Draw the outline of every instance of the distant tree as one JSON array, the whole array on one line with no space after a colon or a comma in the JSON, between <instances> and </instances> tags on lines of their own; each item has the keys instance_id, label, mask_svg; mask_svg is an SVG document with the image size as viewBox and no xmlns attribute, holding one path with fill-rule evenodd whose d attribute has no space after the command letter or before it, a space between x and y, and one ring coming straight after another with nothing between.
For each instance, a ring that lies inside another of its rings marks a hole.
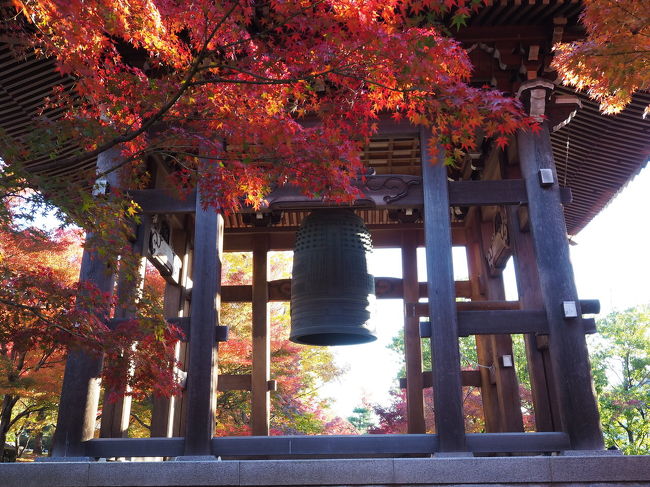
<instances>
[{"instance_id":1,"label":"distant tree","mask_svg":"<svg viewBox=\"0 0 650 487\"><path fill-rule=\"evenodd\" d=\"M619 312L613 312L598 321L598 334L590 338L592 368L606 444L617 448L627 454L650 454L650 306L646 305Z\"/></svg>"},{"instance_id":2,"label":"distant tree","mask_svg":"<svg viewBox=\"0 0 650 487\"><path fill-rule=\"evenodd\" d=\"M372 406L366 403L363 404L365 405L356 407L353 410L353 414L347 418L348 422L360 433L367 433L370 427L375 426L375 422L373 416L372 410Z\"/></svg>"},{"instance_id":3,"label":"distant tree","mask_svg":"<svg viewBox=\"0 0 650 487\"><path fill-rule=\"evenodd\" d=\"M137 318L110 330L103 321L102 316L110 316L111 310L122 304L110 300L91 285L77 282L81 252L81 236L76 230L60 230L51 235L40 230L14 225L0 227L0 445L4 443L11 428L21 428L24 433L41 428L56 405L63 375L63 367L68 350L82 347L89 353L105 357L113 366L103 368L102 377L106 389L112 391L127 391L138 399L146 398L152 391L161 395L173 394L178 387L173 372L173 345L178 338L176 331L167 327L161 315L161 303L147 292L143 293ZM36 418L43 413L45 417L35 425ZM116 399L109 394L104 400ZM133 365L135 373L127 373Z\"/></svg>"},{"instance_id":4,"label":"distant tree","mask_svg":"<svg viewBox=\"0 0 650 487\"><path fill-rule=\"evenodd\" d=\"M80 248L77 236L73 233L60 233L53 238L34 229L13 229L0 232L0 395L2 399L0 409L0 445L4 445L8 433L12 427L19 426L23 427L40 413L49 412L59 391L66 345L76 335L85 339L94 332L81 325L75 327L77 316L72 311L77 290L75 286Z\"/></svg>"}]
</instances>

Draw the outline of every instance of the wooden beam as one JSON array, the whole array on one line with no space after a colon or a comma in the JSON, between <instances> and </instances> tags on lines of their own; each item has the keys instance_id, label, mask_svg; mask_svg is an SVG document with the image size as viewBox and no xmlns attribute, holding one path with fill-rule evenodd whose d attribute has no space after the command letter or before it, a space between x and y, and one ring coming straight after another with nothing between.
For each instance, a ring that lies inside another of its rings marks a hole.
<instances>
[{"instance_id":1,"label":"wooden beam","mask_svg":"<svg viewBox=\"0 0 650 487\"><path fill-rule=\"evenodd\" d=\"M215 327L218 323L218 299L220 291L221 259L223 235L223 217L213 209L203 209L197 197L194 245L193 272L192 276L193 284L191 307L191 331L189 339L189 358L187 384L186 428L184 454L190 456L211 455L210 440L214 432L216 389L217 348L215 338Z\"/></svg>"},{"instance_id":2,"label":"wooden beam","mask_svg":"<svg viewBox=\"0 0 650 487\"><path fill-rule=\"evenodd\" d=\"M114 312L114 319L123 319L128 320L136 318L136 302L144 286L146 263L145 256L150 234L150 218L144 214L136 231L136 240L131 247L133 253L140 256L138 274L135 278L121 267L119 271L116 293L118 303ZM126 394L127 390L119 390L111 389L105 390L100 423L100 437L126 437L130 420L132 396ZM114 401L105 399L115 394L118 398ZM107 363L105 367L111 367L115 364ZM126 374L130 375L134 372L126 370Z\"/></svg>"},{"instance_id":3,"label":"wooden beam","mask_svg":"<svg viewBox=\"0 0 650 487\"><path fill-rule=\"evenodd\" d=\"M163 189L146 189L144 190L130 190L127 195L139 205L143 214L171 214L194 213L196 205L196 191L191 192L185 199L180 199L173 195L170 191Z\"/></svg>"},{"instance_id":4,"label":"wooden beam","mask_svg":"<svg viewBox=\"0 0 650 487\"><path fill-rule=\"evenodd\" d=\"M225 457L248 458L252 456L291 457L299 458L309 456L327 457L344 455L353 458L362 456L383 455L426 455L440 450L440 439L438 434L390 435L299 436L239 437L214 437L211 442L211 454ZM487 434L476 433L467 435L468 450L479 453L520 452L554 452L566 450L570 445L567 435L563 433L509 433ZM90 457L106 458L111 457L174 457L181 456L183 452L183 438L130 438L128 439L93 439L83 443L84 454Z\"/></svg>"},{"instance_id":5,"label":"wooden beam","mask_svg":"<svg viewBox=\"0 0 650 487\"><path fill-rule=\"evenodd\" d=\"M351 205L356 208L385 209L423 208L422 178L416 176L402 175L378 175L368 177L365 182L357 184L362 196ZM449 206L481 206L525 204L527 200L524 180L505 180L455 181L448 182ZM264 206L260 209L245 208L243 212L259 212L308 210L312 208L336 207L341 205L329 204L321 199L304 196L300 188L291 186L283 186L267 195ZM159 203L153 203L154 197L147 192L148 200L139 193L137 195L142 202L143 208L155 208L169 212L182 212L190 206L187 202L169 199L163 193L158 196ZM563 193L564 202L571 202L570 190L566 189ZM144 190L150 192L159 190Z\"/></svg>"},{"instance_id":6,"label":"wooden beam","mask_svg":"<svg viewBox=\"0 0 650 487\"><path fill-rule=\"evenodd\" d=\"M520 310L487 310L485 311L458 311L457 315L459 336L498 334L507 334L530 333L547 334L549 329L544 311ZM425 321L420 323L421 336L425 338L431 336L430 323Z\"/></svg>"},{"instance_id":7,"label":"wooden beam","mask_svg":"<svg viewBox=\"0 0 650 487\"><path fill-rule=\"evenodd\" d=\"M253 436L264 436L269 434L270 406L270 396L267 383L270 379L270 345L268 299L269 295L267 281L267 264L268 236L260 236L254 241L253 258L252 311L252 390L251 427Z\"/></svg>"},{"instance_id":8,"label":"wooden beam","mask_svg":"<svg viewBox=\"0 0 650 487\"><path fill-rule=\"evenodd\" d=\"M524 432L519 383L516 372L511 334L502 332L494 335L477 335L477 345L489 342L489 346L486 351L490 356L489 361L495 387L499 420L498 432ZM474 261L475 270L485 276L485 294L481 299L505 299L505 293L502 273L494 274L488 263L487 255L491 245L494 234L494 226L492 221L483 221L481 210L477 208L474 213L474 219L468 223L468 232L473 231L478 260ZM502 320L500 326L501 331L505 328L505 324ZM531 317L531 321L526 323L535 326ZM466 325L466 317L462 320Z\"/></svg>"},{"instance_id":9,"label":"wooden beam","mask_svg":"<svg viewBox=\"0 0 650 487\"><path fill-rule=\"evenodd\" d=\"M219 374L217 388L218 392L239 391L252 391L252 374ZM273 391L277 390L277 382L274 380L268 380L265 386L268 391Z\"/></svg>"},{"instance_id":10,"label":"wooden beam","mask_svg":"<svg viewBox=\"0 0 650 487\"><path fill-rule=\"evenodd\" d=\"M519 301L455 301L455 307L457 311L471 311L510 310L519 310ZM430 312L429 308L427 303L417 303L414 308L414 313L420 317L428 317Z\"/></svg>"},{"instance_id":11,"label":"wooden beam","mask_svg":"<svg viewBox=\"0 0 650 487\"><path fill-rule=\"evenodd\" d=\"M593 392L590 366L582 321L577 318L565 318L562 309L563 301L575 301L579 317L581 312L574 280L566 235L566 229L547 123L544 122L542 130L536 134L529 132L518 132L517 143L522 173L526 183L530 224L543 299L549 324L550 340L549 348L564 427L569 435L572 448L580 450L602 450L604 446L597 405ZM554 180L553 184L544 187L540 185L540 173L542 169L549 170ZM524 90L525 97L534 97L538 89L533 86L528 90Z\"/></svg>"},{"instance_id":12,"label":"wooden beam","mask_svg":"<svg viewBox=\"0 0 650 487\"><path fill-rule=\"evenodd\" d=\"M237 390L250 391L252 390L252 378L251 374L218 374L217 390L220 392L224 392Z\"/></svg>"},{"instance_id":13,"label":"wooden beam","mask_svg":"<svg viewBox=\"0 0 650 487\"><path fill-rule=\"evenodd\" d=\"M444 151L439 147L435 160L430 153L431 134L421 127L420 134L424 204L424 229L425 233L429 315L431 320L432 337L430 341L432 360L436 427L439 437L441 452L458 452L466 450L460 371L460 358L451 247L452 243L446 166L444 162Z\"/></svg>"},{"instance_id":14,"label":"wooden beam","mask_svg":"<svg viewBox=\"0 0 650 487\"><path fill-rule=\"evenodd\" d=\"M499 402L496 379L494 372L493 347L492 335L475 335L477 362L484 366L479 368L479 379L481 383L481 400L485 424L485 432L492 433L501 431L502 420L499 408ZM467 242L466 251L468 268L473 292L471 297L478 302L486 300L488 295L493 298L495 289L498 285L490 276L482 247L482 241L479 229L481 215L479 208L473 208L468 213L465 219L466 223Z\"/></svg>"},{"instance_id":15,"label":"wooden beam","mask_svg":"<svg viewBox=\"0 0 650 487\"><path fill-rule=\"evenodd\" d=\"M482 387L481 378L481 374L479 370L461 370L461 382L463 387ZM422 371L421 376L422 388L428 388L433 387L433 376L431 371ZM399 378L399 384L401 389L407 388L409 383L408 378Z\"/></svg>"},{"instance_id":16,"label":"wooden beam","mask_svg":"<svg viewBox=\"0 0 650 487\"><path fill-rule=\"evenodd\" d=\"M406 377L408 381L407 390L407 432L411 434L426 433L424 410L421 339L419 331L419 318L405 312L404 327L404 338ZM414 303L418 301L420 296L420 289L417 272L417 236L412 232L404 232L401 251L402 255L402 267L403 279L399 279L400 290L399 297L403 297L406 312L409 303ZM375 283L377 290L377 279Z\"/></svg>"},{"instance_id":17,"label":"wooden beam","mask_svg":"<svg viewBox=\"0 0 650 487\"><path fill-rule=\"evenodd\" d=\"M458 311L459 332L459 336L497 334L538 333L542 334L548 332L548 324L544 311L487 310L487 311Z\"/></svg>"},{"instance_id":18,"label":"wooden beam","mask_svg":"<svg viewBox=\"0 0 650 487\"><path fill-rule=\"evenodd\" d=\"M375 280L376 299L401 299L403 296L403 288L402 279L398 278L382 277L376 277ZM252 302L252 285L233 285L231 286L222 286L222 294L221 298L222 302ZM270 302L286 302L290 301L291 295L291 279L282 279L268 282L268 297ZM470 297L471 293L471 286L469 281L455 281L456 296L461 297ZM426 283L418 283L418 299L427 297L427 287Z\"/></svg>"},{"instance_id":19,"label":"wooden beam","mask_svg":"<svg viewBox=\"0 0 650 487\"><path fill-rule=\"evenodd\" d=\"M254 238L261 234L268 234L270 251L287 250L293 250L295 243L295 233L298 227L276 227L256 229L252 228L228 229L224 236L224 251L230 252L241 251L252 251ZM371 233L374 248L399 248L401 244L401 236L403 231L410 230L416 230L418 235L418 246L424 246L424 236L422 224L400 224L378 225L371 224L366 226ZM451 232L453 245L461 246L465 244L465 232L462 224L452 223Z\"/></svg>"}]
</instances>

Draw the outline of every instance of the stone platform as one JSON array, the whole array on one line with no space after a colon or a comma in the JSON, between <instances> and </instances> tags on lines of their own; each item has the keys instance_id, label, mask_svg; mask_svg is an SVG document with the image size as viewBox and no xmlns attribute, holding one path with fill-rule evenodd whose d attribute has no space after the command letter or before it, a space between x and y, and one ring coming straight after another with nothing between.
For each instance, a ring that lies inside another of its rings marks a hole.
<instances>
[{"instance_id":1,"label":"stone platform","mask_svg":"<svg viewBox=\"0 0 650 487\"><path fill-rule=\"evenodd\" d=\"M276 460L131 462L57 462L0 464L0 486L4 487L177 486L356 486L376 487L383 486L424 487L443 486L528 486L532 487L543 486L650 486L650 456L537 456L532 457L373 459Z\"/></svg>"}]
</instances>

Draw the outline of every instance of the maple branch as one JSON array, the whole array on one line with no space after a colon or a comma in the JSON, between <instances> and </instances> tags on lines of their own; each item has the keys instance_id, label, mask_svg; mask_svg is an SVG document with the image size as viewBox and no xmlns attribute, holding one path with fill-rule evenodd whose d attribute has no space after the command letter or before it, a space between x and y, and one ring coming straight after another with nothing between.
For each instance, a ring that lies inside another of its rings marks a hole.
<instances>
[{"instance_id":1,"label":"maple branch","mask_svg":"<svg viewBox=\"0 0 650 487\"><path fill-rule=\"evenodd\" d=\"M16 423L16 422L24 417L31 415L32 413L36 413L41 411L45 411L47 408L47 406L41 406L40 408L32 409L28 407L22 411L12 418L9 422L9 428L13 427Z\"/></svg>"},{"instance_id":2,"label":"maple branch","mask_svg":"<svg viewBox=\"0 0 650 487\"><path fill-rule=\"evenodd\" d=\"M224 50L242 44L249 42L254 39L263 37L273 30L273 26L269 26L268 28L258 33L251 35L247 38L236 41L220 46L220 49ZM275 27L276 28L284 24L288 21L296 17L301 14L306 12L323 3L329 0L319 0L311 4L300 9L293 14L285 18L280 21L276 22Z\"/></svg>"},{"instance_id":3,"label":"maple branch","mask_svg":"<svg viewBox=\"0 0 650 487\"><path fill-rule=\"evenodd\" d=\"M427 90L423 88L413 87L415 88L400 88L392 87L376 81L373 81L372 79L354 75L347 73L334 70L333 69L333 73L347 78L354 79L368 83L394 92L401 93L408 93L420 91L421 92L427 92Z\"/></svg>"},{"instance_id":4,"label":"maple branch","mask_svg":"<svg viewBox=\"0 0 650 487\"><path fill-rule=\"evenodd\" d=\"M100 154L115 146L132 140L143 134L164 116L176 103L180 99L190 86L192 86L191 81L198 71L201 64L207 55L209 43L221 27L239 5L236 1L225 15L215 26L206 39L201 49L194 60L176 92L156 113L145 119L138 129L120 136L116 137L109 141L104 143L93 150L76 157L63 162L66 165L73 165L86 159L96 157Z\"/></svg>"},{"instance_id":5,"label":"maple branch","mask_svg":"<svg viewBox=\"0 0 650 487\"><path fill-rule=\"evenodd\" d=\"M151 430L151 426L145 423L136 413L132 412L130 413L131 417L132 417L142 426L148 430Z\"/></svg>"},{"instance_id":6,"label":"maple branch","mask_svg":"<svg viewBox=\"0 0 650 487\"><path fill-rule=\"evenodd\" d=\"M615 52L597 53L587 53L588 56L599 57L617 56L622 55L635 54L650 53L650 50L644 50L646 49L642 50L622 51Z\"/></svg>"},{"instance_id":7,"label":"maple branch","mask_svg":"<svg viewBox=\"0 0 650 487\"><path fill-rule=\"evenodd\" d=\"M51 321L51 320L40 312L40 309L45 309L43 308L35 307L14 302L6 299L0 298L0 303L4 304L8 306L17 308L22 309L30 313L37 318L42 321L50 327L58 329L71 335L79 338L86 339L87 337L81 334L77 333Z\"/></svg>"}]
</instances>

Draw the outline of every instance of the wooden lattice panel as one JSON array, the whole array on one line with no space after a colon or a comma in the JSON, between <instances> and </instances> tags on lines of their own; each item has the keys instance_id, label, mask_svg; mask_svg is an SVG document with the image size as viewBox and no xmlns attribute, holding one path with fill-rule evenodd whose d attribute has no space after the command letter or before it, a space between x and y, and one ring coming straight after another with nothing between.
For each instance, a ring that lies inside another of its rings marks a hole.
<instances>
[{"instance_id":1,"label":"wooden lattice panel","mask_svg":"<svg viewBox=\"0 0 650 487\"><path fill-rule=\"evenodd\" d=\"M382 138L373 138L364 151L362 157L365 165L374 169L377 174L395 174L416 175L420 175L420 154L419 139L414 137L384 137Z\"/></svg>"}]
</instances>

